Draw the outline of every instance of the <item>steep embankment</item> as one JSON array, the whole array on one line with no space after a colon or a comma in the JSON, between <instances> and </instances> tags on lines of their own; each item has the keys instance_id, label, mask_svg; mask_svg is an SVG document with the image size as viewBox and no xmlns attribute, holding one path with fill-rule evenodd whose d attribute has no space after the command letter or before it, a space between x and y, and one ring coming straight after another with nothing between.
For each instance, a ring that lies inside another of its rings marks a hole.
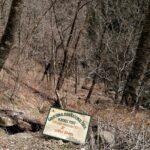
<instances>
[{"instance_id":1,"label":"steep embankment","mask_svg":"<svg viewBox=\"0 0 150 150\"><path fill-rule=\"evenodd\" d=\"M49 108L53 105L56 99L56 96L54 92L54 81L52 76L52 80L47 82L47 80L41 81L43 73L42 67L38 64L32 60L26 62L23 58L21 63L13 65L14 58L16 58L13 53L8 60L3 70L0 75L0 110L1 118L5 118L6 124L10 120L12 124L12 128L2 127L0 130L0 148L5 149L33 149L64 149L68 150L75 149L80 149L86 146L75 145L70 143L65 143L53 139L49 140L43 137L41 132L37 132L43 128L43 126L48 113ZM135 111L119 106L114 105L112 99L104 95L103 89L102 85L96 87L93 94L91 98L91 104L85 104L85 98L88 91L81 88L83 84L84 80L80 78L80 84L78 85L78 89L77 94L74 94L74 78L65 79L65 83L62 91L59 92L60 98L65 101L66 109L68 109L76 111L85 112L91 115L93 119L91 124L93 127L98 126L101 130L108 131L115 136L116 140L115 145L116 149L122 148L119 146L123 145L129 148L129 146L139 146L143 139L138 137L143 135L145 141L145 145L147 145L150 134L150 112L143 110ZM17 115L17 123L12 121L13 120ZM105 138L105 143L102 143L102 147L108 142ZM18 129L15 133L14 131L14 127ZM36 133L25 133L30 131ZM22 68L23 64L29 67L23 67ZM14 134L18 132L24 132L22 133ZM89 143L91 140L88 138ZM124 144L128 142L128 145ZM89 135L90 138L91 131ZM0 124L2 125L2 121ZM13 134L15 135L8 135Z\"/></svg>"}]
</instances>

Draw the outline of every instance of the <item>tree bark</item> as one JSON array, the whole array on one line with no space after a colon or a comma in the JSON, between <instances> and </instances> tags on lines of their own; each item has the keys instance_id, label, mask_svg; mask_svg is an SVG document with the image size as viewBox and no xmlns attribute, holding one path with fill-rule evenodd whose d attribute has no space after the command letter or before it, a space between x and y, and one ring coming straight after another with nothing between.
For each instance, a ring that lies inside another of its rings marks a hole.
<instances>
[{"instance_id":1,"label":"tree bark","mask_svg":"<svg viewBox=\"0 0 150 150\"><path fill-rule=\"evenodd\" d=\"M24 0L13 0L12 2L10 11L6 27L3 35L1 39L0 46L0 72L1 70L2 69L5 62L8 57L10 51L14 43L15 32L16 32L18 27L20 18L22 2Z\"/></svg>"},{"instance_id":2,"label":"tree bark","mask_svg":"<svg viewBox=\"0 0 150 150\"><path fill-rule=\"evenodd\" d=\"M68 50L72 37L73 33L77 18L79 10L80 3L79 2L75 13L75 14L71 28L67 42L66 47L64 51L64 56L63 65L57 82L56 90L60 90L62 88L66 74L68 67L69 60L67 59L69 59L68 56Z\"/></svg>"},{"instance_id":3,"label":"tree bark","mask_svg":"<svg viewBox=\"0 0 150 150\"><path fill-rule=\"evenodd\" d=\"M90 98L91 96L96 83L97 77L97 75L95 74L93 79L92 82L90 89L87 96L85 100L86 103L90 103Z\"/></svg>"},{"instance_id":4,"label":"tree bark","mask_svg":"<svg viewBox=\"0 0 150 150\"><path fill-rule=\"evenodd\" d=\"M64 54L64 58L62 67L57 83L56 90L58 90L58 91L62 88L65 78L66 73L68 68L68 53L67 50Z\"/></svg>"},{"instance_id":5,"label":"tree bark","mask_svg":"<svg viewBox=\"0 0 150 150\"><path fill-rule=\"evenodd\" d=\"M121 104L125 104L124 103L128 106L132 107L138 104L137 99L137 93L139 89L139 87L144 75L144 72L148 64L148 62L150 54L150 2L149 5L147 13L145 19L144 25L139 42L136 52L136 54L133 63L132 68L129 74L126 85L125 86L121 102Z\"/></svg>"}]
</instances>

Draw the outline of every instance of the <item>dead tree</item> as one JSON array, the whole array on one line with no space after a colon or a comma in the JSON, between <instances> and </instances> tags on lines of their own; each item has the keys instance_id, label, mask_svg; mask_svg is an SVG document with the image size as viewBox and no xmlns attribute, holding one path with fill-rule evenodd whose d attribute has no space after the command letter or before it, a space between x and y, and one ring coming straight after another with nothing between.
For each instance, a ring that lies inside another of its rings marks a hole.
<instances>
[{"instance_id":1,"label":"dead tree","mask_svg":"<svg viewBox=\"0 0 150 150\"><path fill-rule=\"evenodd\" d=\"M14 43L15 32L17 31L19 25L20 15L22 10L21 8L23 0L13 0L12 2L10 11L7 24L3 35L1 39L0 46L0 72L6 60L7 59L11 49Z\"/></svg>"},{"instance_id":2,"label":"dead tree","mask_svg":"<svg viewBox=\"0 0 150 150\"><path fill-rule=\"evenodd\" d=\"M101 63L100 64L101 59L101 55L98 59L98 61L96 65L98 65L96 67L96 71L92 80L92 83L89 91L85 100L85 101L90 103L90 98L91 96L96 83L97 77L97 71ZM102 52L103 40L105 35L106 29L106 27L104 27L103 32L101 36L101 41L100 39L99 47L98 47L101 52L100 51L100 56Z\"/></svg>"},{"instance_id":3,"label":"dead tree","mask_svg":"<svg viewBox=\"0 0 150 150\"><path fill-rule=\"evenodd\" d=\"M150 54L150 19L150 4L149 2L149 7L147 12L144 25L139 42L136 52L136 54L133 63L132 68L129 74L126 85L125 86L121 102L121 104L124 104L131 107L135 106L137 102L137 96L138 90L142 81L144 74L144 72L148 64L148 62Z\"/></svg>"},{"instance_id":4,"label":"dead tree","mask_svg":"<svg viewBox=\"0 0 150 150\"><path fill-rule=\"evenodd\" d=\"M86 103L91 101L89 101L89 100L91 96L96 83L97 77L96 73L95 73L93 78L92 83L87 96L86 99Z\"/></svg>"},{"instance_id":5,"label":"dead tree","mask_svg":"<svg viewBox=\"0 0 150 150\"><path fill-rule=\"evenodd\" d=\"M60 73L57 83L56 88L56 90L60 90L62 88L64 81L65 77L67 73L69 62L69 53L68 55L69 51L70 44L71 42L73 37L73 33L75 28L76 22L78 18L78 15L81 9L89 3L93 1L91 0L92 1L88 1L81 5L82 1L83 0L79 0L79 2L78 2L75 14L73 20L69 34L64 50L64 56L63 63Z\"/></svg>"},{"instance_id":6,"label":"dead tree","mask_svg":"<svg viewBox=\"0 0 150 150\"><path fill-rule=\"evenodd\" d=\"M71 28L67 42L66 46L64 50L64 54L63 65L59 76L56 88L58 90L60 90L63 84L65 77L68 67L68 58L69 60L68 55L68 50L72 37L72 36L76 22L79 10L80 3L78 3L77 10L76 10L74 18L72 24Z\"/></svg>"},{"instance_id":7,"label":"dead tree","mask_svg":"<svg viewBox=\"0 0 150 150\"><path fill-rule=\"evenodd\" d=\"M44 66L45 68L44 67L44 71L41 81L43 81L46 75L47 78L47 81L49 81L49 77L51 72L51 63L49 62L48 64Z\"/></svg>"}]
</instances>

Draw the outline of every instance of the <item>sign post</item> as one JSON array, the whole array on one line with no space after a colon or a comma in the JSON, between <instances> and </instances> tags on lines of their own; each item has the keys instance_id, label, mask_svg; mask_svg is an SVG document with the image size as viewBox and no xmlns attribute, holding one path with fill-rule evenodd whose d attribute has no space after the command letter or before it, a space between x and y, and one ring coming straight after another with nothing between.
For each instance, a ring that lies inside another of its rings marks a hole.
<instances>
[{"instance_id":1,"label":"sign post","mask_svg":"<svg viewBox=\"0 0 150 150\"><path fill-rule=\"evenodd\" d=\"M91 120L91 116L82 114L77 112L74 112L66 110L55 108L51 108L46 121L45 127L43 133L45 135L47 135L53 137L80 144L84 144L85 142L88 130L90 121Z\"/></svg>"}]
</instances>

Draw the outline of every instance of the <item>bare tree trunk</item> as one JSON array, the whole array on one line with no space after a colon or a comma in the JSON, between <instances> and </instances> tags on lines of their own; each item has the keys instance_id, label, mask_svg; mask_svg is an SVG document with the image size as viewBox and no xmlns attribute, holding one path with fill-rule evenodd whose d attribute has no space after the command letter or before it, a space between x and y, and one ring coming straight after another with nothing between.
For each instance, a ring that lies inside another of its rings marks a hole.
<instances>
[{"instance_id":1,"label":"bare tree trunk","mask_svg":"<svg viewBox=\"0 0 150 150\"><path fill-rule=\"evenodd\" d=\"M22 1L24 0L13 0L12 2L10 11L7 24L3 35L0 43L0 72L6 60L12 47L14 43L15 32L16 32L19 25L19 23L21 11Z\"/></svg>"},{"instance_id":2,"label":"bare tree trunk","mask_svg":"<svg viewBox=\"0 0 150 150\"><path fill-rule=\"evenodd\" d=\"M56 90L60 90L62 88L66 74L68 67L68 62L69 64L68 60L69 62L68 58L69 60L68 55L68 50L72 37L72 36L76 22L79 10L80 2L79 2L77 7L73 21L69 35L67 42L66 47L64 51L64 56L63 65L57 82Z\"/></svg>"},{"instance_id":3,"label":"bare tree trunk","mask_svg":"<svg viewBox=\"0 0 150 150\"><path fill-rule=\"evenodd\" d=\"M121 102L121 104L125 103L128 106L132 107L136 105L137 101L137 93L141 82L144 75L143 75L146 68L147 67L150 54L150 2L149 5L148 11L146 15L145 21L143 29L139 42L136 52L135 58L134 59L132 68L127 80L127 81L123 94Z\"/></svg>"},{"instance_id":4,"label":"bare tree trunk","mask_svg":"<svg viewBox=\"0 0 150 150\"><path fill-rule=\"evenodd\" d=\"M79 0L77 6L73 21L71 27L71 29L69 35L64 51L64 57L62 69L61 69L59 77L57 83L56 90L60 90L62 88L65 78L65 77L67 73L69 62L69 55L68 57L69 48L71 41L73 37L73 34L76 23L78 16L79 11L86 5L91 2L93 1L90 1L83 3L85 4L80 5L82 1L83 0ZM80 39L80 34L79 37ZM77 43L78 45L78 40Z\"/></svg>"},{"instance_id":5,"label":"bare tree trunk","mask_svg":"<svg viewBox=\"0 0 150 150\"><path fill-rule=\"evenodd\" d=\"M92 84L89 91L87 96L85 100L87 104L88 101L90 104L90 98L92 94L94 88L97 80L97 70L99 67L101 63L100 64L101 58L102 48L104 36L105 36L106 28L105 26L102 34L101 37L101 39L99 44L99 48L101 51L99 59L99 63L97 63L97 66L95 74L92 80Z\"/></svg>"},{"instance_id":6,"label":"bare tree trunk","mask_svg":"<svg viewBox=\"0 0 150 150\"><path fill-rule=\"evenodd\" d=\"M70 66L74 63L73 62L76 58L76 56L78 44L79 43L82 31L83 30L80 30L78 35L77 38L74 48L74 50L71 57L70 61L68 65L68 70L70 70L72 66Z\"/></svg>"},{"instance_id":7,"label":"bare tree trunk","mask_svg":"<svg viewBox=\"0 0 150 150\"><path fill-rule=\"evenodd\" d=\"M94 78L93 78L91 86L87 96L85 100L87 104L89 102L90 103L90 101L89 101L92 94L94 88L96 83L97 75L95 74Z\"/></svg>"},{"instance_id":8,"label":"bare tree trunk","mask_svg":"<svg viewBox=\"0 0 150 150\"><path fill-rule=\"evenodd\" d=\"M78 72L79 74L78 67L78 63L76 53L75 56L75 94L77 94L78 84Z\"/></svg>"},{"instance_id":9,"label":"bare tree trunk","mask_svg":"<svg viewBox=\"0 0 150 150\"><path fill-rule=\"evenodd\" d=\"M64 82L65 77L68 67L68 52L66 51L64 55L63 65L57 82L56 90L60 90L61 89Z\"/></svg>"}]
</instances>

